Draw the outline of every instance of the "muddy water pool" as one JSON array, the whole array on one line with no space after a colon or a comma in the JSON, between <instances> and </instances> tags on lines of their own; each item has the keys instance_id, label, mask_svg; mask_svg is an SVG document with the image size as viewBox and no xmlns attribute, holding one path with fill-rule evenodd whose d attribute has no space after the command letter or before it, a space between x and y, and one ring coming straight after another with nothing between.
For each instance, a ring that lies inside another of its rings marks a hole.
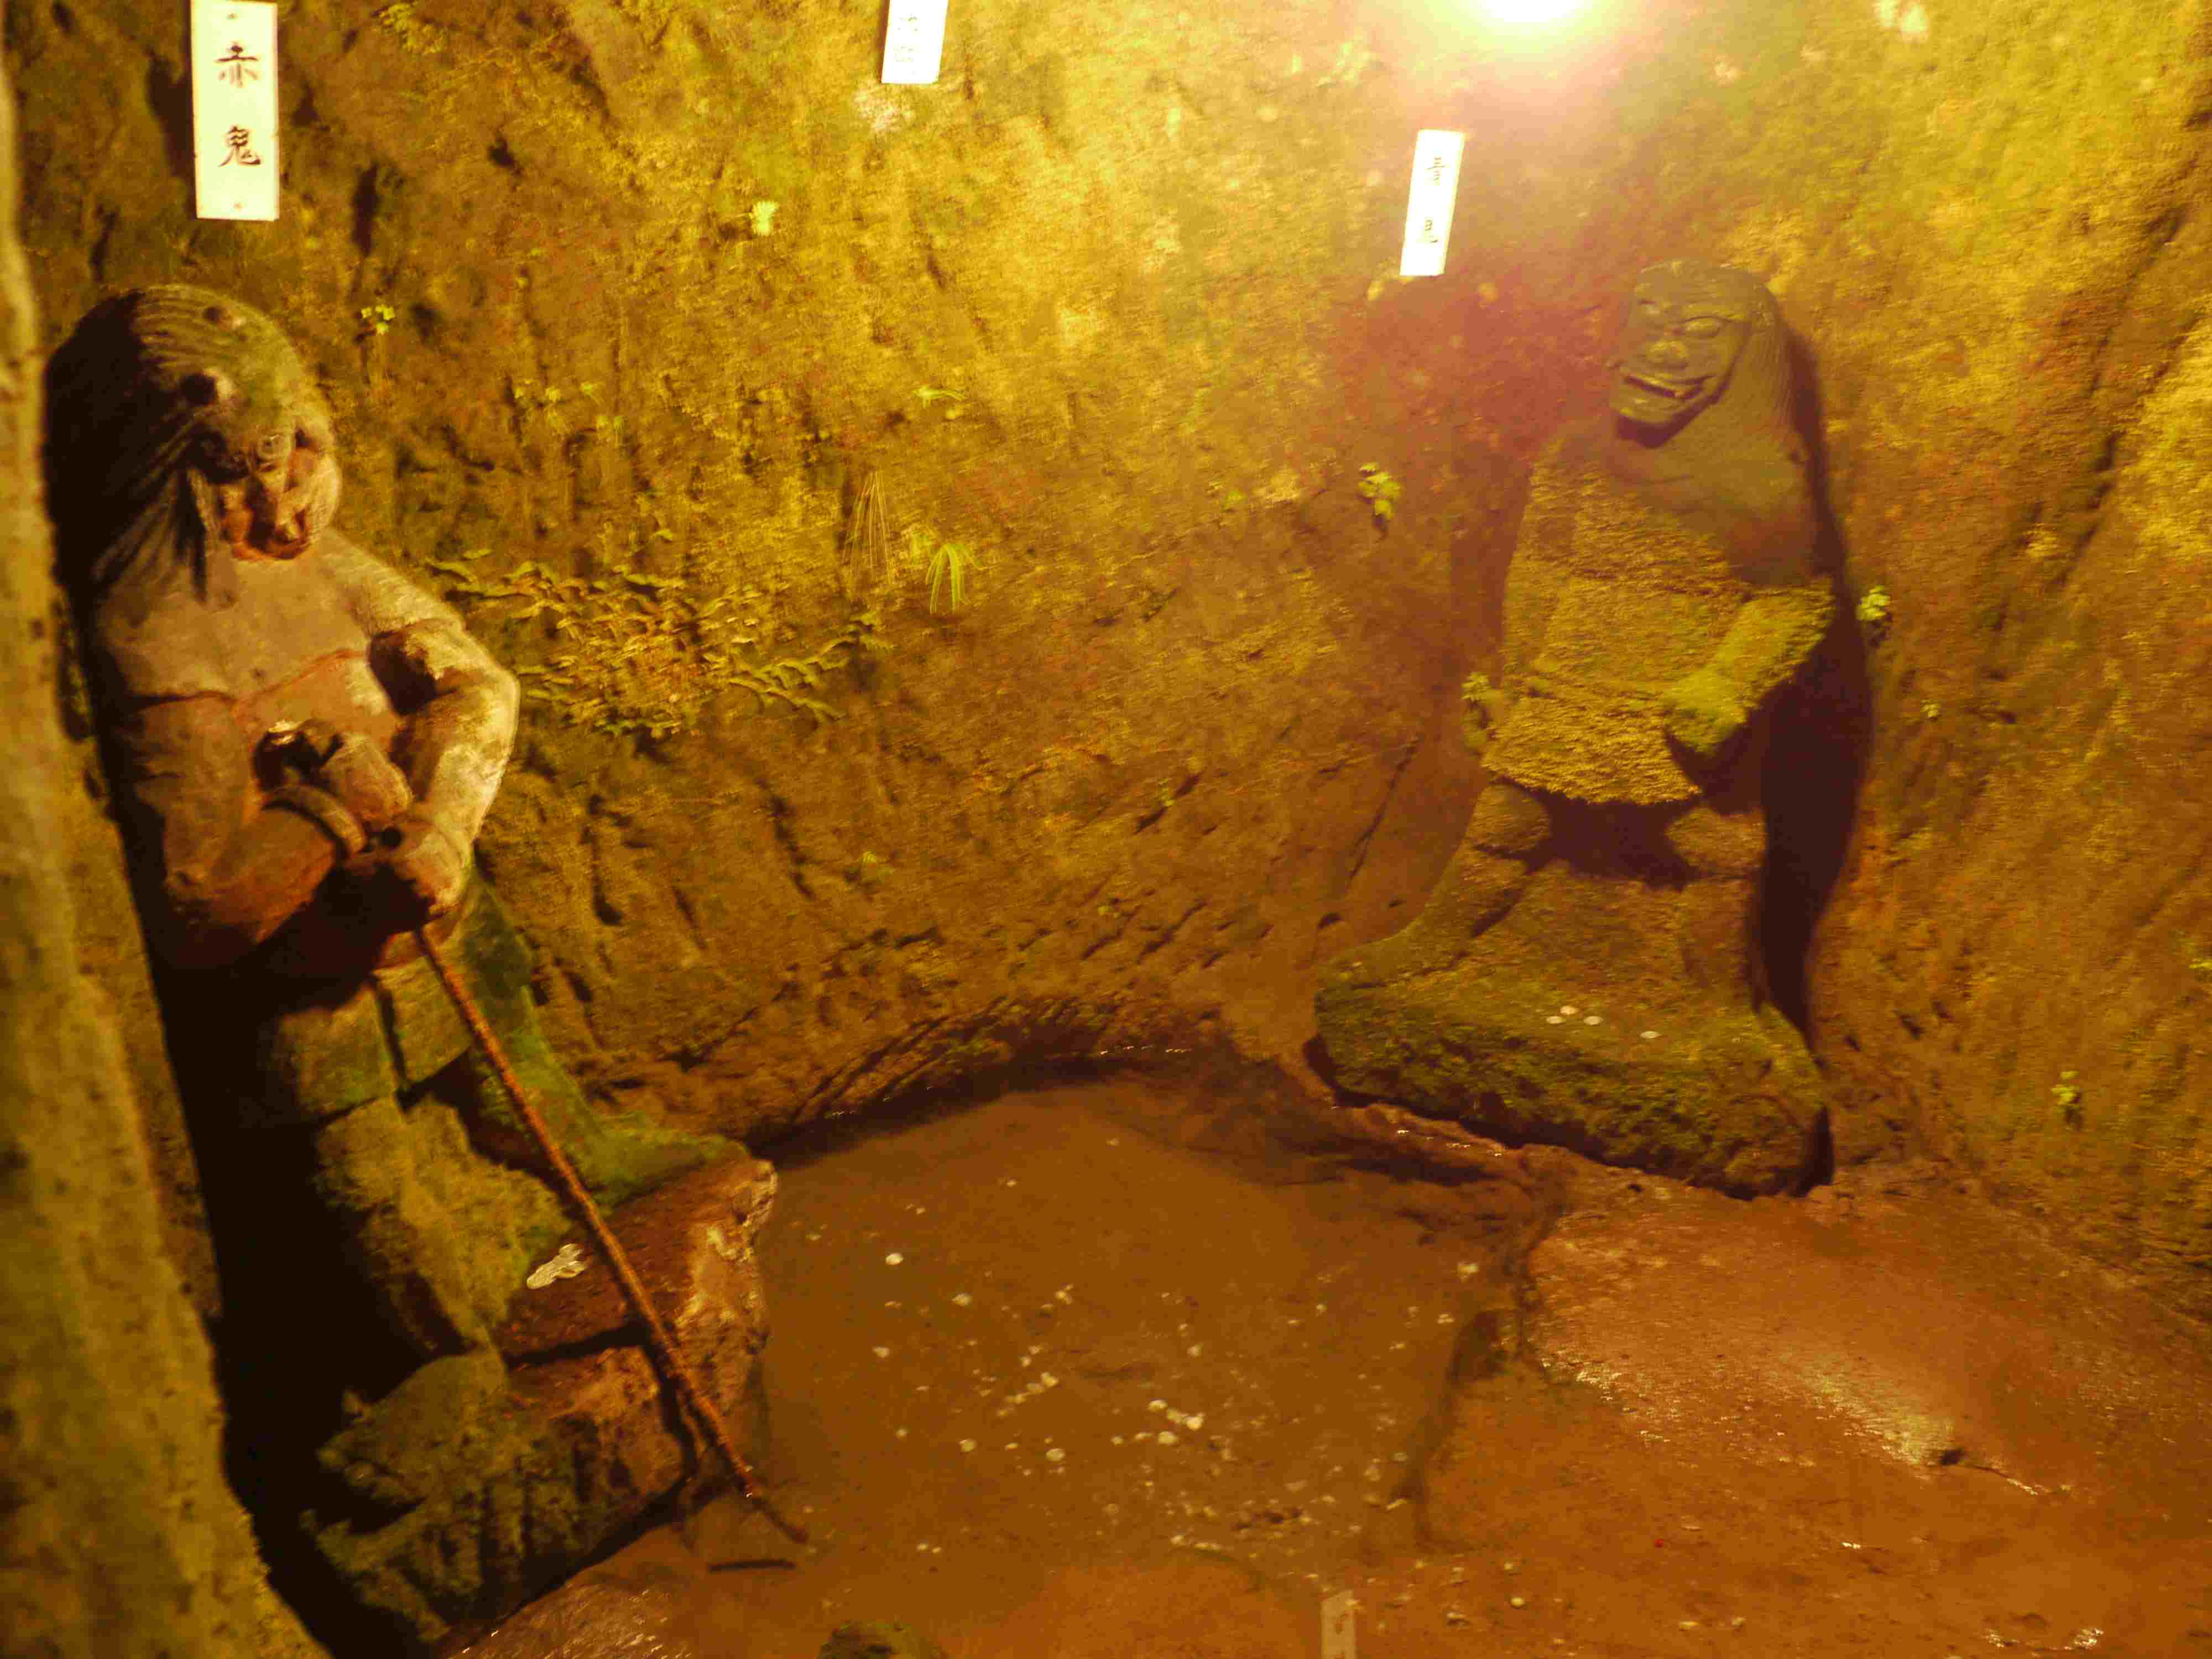
<instances>
[{"instance_id":1,"label":"muddy water pool","mask_svg":"<svg viewBox=\"0 0 2212 1659\"><path fill-rule=\"evenodd\" d=\"M1920 1659L1983 1652L2212 1655L2212 1345L2118 1282L2053 1256L1958 1187L1856 1175L1818 1200L1729 1201L1547 1154L1443 1142L1425 1148L1433 1179L1391 1157L1388 1109L1267 1110L1195 1088L1122 1080L1052 1089L775 1150L784 1186L763 1246L773 1321L754 1450L780 1501L817 1539L800 1553L732 1498L646 1536L594 1571L679 1607L665 1651L714 1659L811 1659L842 1622L902 1619L962 1659L1314 1659L1325 1596L1352 1592L1360 1659ZM1522 1364L1493 1364L1527 1313Z\"/></svg>"},{"instance_id":2,"label":"muddy water pool","mask_svg":"<svg viewBox=\"0 0 2212 1659\"><path fill-rule=\"evenodd\" d=\"M1112 1628L1135 1600L1237 1605L1235 1651L1308 1651L1322 1595L1354 1577L1377 1526L1411 1527L1405 1488L1470 1310L1500 1303L1499 1222L1491 1193L1395 1175L1261 1140L1249 1124L1148 1085L1105 1082L1012 1096L791 1158L764 1247L773 1329L764 1366L769 1433L763 1470L820 1547L791 1567L767 1565L793 1552L732 1499L708 1507L684 1531L694 1553L728 1563L710 1617L717 1654L808 1656L846 1619L902 1618L963 1656L1036 1650L1035 1617Z\"/></svg>"}]
</instances>

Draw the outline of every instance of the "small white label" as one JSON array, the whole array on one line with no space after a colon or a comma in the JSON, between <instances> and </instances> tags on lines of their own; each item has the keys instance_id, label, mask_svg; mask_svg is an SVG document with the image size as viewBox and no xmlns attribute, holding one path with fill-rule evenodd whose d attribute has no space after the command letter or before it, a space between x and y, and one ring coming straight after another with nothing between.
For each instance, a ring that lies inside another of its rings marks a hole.
<instances>
[{"instance_id":1,"label":"small white label","mask_svg":"<svg viewBox=\"0 0 2212 1659\"><path fill-rule=\"evenodd\" d=\"M1322 1659L1356 1659L1355 1622L1356 1601L1352 1590L1344 1589L1327 1598L1322 1605Z\"/></svg>"},{"instance_id":2,"label":"small white label","mask_svg":"<svg viewBox=\"0 0 2212 1659\"><path fill-rule=\"evenodd\" d=\"M197 210L200 218L273 222L278 216L276 5L264 0L193 0L191 28Z\"/></svg>"},{"instance_id":3,"label":"small white label","mask_svg":"<svg viewBox=\"0 0 2212 1659\"><path fill-rule=\"evenodd\" d=\"M927 84L935 82L939 74L948 0L892 0L889 9L881 80L887 84Z\"/></svg>"},{"instance_id":4,"label":"small white label","mask_svg":"<svg viewBox=\"0 0 2212 1659\"><path fill-rule=\"evenodd\" d=\"M1404 278L1443 274L1465 139L1463 132L1424 129L1418 134L1400 275Z\"/></svg>"}]
</instances>

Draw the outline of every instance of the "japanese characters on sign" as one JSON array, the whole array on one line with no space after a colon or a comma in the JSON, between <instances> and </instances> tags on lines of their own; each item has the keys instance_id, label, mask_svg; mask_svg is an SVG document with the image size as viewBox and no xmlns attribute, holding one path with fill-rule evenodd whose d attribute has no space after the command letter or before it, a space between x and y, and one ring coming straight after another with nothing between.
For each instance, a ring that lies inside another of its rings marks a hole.
<instances>
[{"instance_id":1,"label":"japanese characters on sign","mask_svg":"<svg viewBox=\"0 0 2212 1659\"><path fill-rule=\"evenodd\" d=\"M939 72L948 0L890 0L881 79L886 84L927 84L935 82Z\"/></svg>"},{"instance_id":2,"label":"japanese characters on sign","mask_svg":"<svg viewBox=\"0 0 2212 1659\"><path fill-rule=\"evenodd\" d=\"M276 5L262 0L194 0L191 15L194 151L198 216L203 218L272 221L278 216Z\"/></svg>"},{"instance_id":3,"label":"japanese characters on sign","mask_svg":"<svg viewBox=\"0 0 2212 1659\"><path fill-rule=\"evenodd\" d=\"M1464 133L1422 129L1417 139L1400 275L1406 277L1443 274L1465 139Z\"/></svg>"}]
</instances>

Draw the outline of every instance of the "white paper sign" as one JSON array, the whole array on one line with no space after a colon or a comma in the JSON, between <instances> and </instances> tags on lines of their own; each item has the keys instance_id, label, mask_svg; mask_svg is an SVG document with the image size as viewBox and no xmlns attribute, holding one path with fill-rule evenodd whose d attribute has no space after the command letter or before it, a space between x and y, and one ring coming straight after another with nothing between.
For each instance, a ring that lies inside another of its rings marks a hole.
<instances>
[{"instance_id":1,"label":"white paper sign","mask_svg":"<svg viewBox=\"0 0 2212 1659\"><path fill-rule=\"evenodd\" d=\"M1418 135L1400 275L1404 277L1443 274L1465 139L1463 132L1423 129Z\"/></svg>"},{"instance_id":2,"label":"white paper sign","mask_svg":"<svg viewBox=\"0 0 2212 1659\"><path fill-rule=\"evenodd\" d=\"M887 84L933 84L939 74L948 0L890 0L881 78Z\"/></svg>"},{"instance_id":3,"label":"white paper sign","mask_svg":"<svg viewBox=\"0 0 2212 1659\"><path fill-rule=\"evenodd\" d=\"M1356 1659L1354 1615L1357 1603L1352 1590L1344 1589L1325 1599L1322 1606L1322 1659Z\"/></svg>"},{"instance_id":4,"label":"white paper sign","mask_svg":"<svg viewBox=\"0 0 2212 1659\"><path fill-rule=\"evenodd\" d=\"M198 216L213 219L273 221L277 217L278 193L276 4L258 0L193 0L191 27L196 186Z\"/></svg>"}]
</instances>

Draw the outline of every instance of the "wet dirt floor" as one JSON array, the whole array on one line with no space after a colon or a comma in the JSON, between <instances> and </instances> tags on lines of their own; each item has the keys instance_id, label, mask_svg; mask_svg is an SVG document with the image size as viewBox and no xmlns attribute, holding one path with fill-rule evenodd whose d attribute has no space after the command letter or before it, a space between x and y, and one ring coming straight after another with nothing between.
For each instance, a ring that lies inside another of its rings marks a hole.
<instances>
[{"instance_id":1,"label":"wet dirt floor","mask_svg":"<svg viewBox=\"0 0 2212 1659\"><path fill-rule=\"evenodd\" d=\"M763 1472L817 1543L799 1553L731 1497L645 1537L586 1577L673 1607L661 1652L734 1659L810 1659L839 1623L897 1618L932 1635L954 1659L1306 1659L1322 1651L1322 1599L1351 1591L1358 1654L1376 1656L1962 1656L1993 1652L2212 1655L2212 1366L2203 1334L2051 1251L1929 1171L1847 1180L1805 1200L1735 1201L1593 1168L1564 1154L1462 1148L1460 1179L1420 1179L1316 1143L1290 1151L1240 1113L1163 1085L1112 1080L1006 1097L952 1114L777 1153L784 1184L763 1243L770 1301ZM1558 1200L1566 1211L1522 1263Z\"/></svg>"}]
</instances>

